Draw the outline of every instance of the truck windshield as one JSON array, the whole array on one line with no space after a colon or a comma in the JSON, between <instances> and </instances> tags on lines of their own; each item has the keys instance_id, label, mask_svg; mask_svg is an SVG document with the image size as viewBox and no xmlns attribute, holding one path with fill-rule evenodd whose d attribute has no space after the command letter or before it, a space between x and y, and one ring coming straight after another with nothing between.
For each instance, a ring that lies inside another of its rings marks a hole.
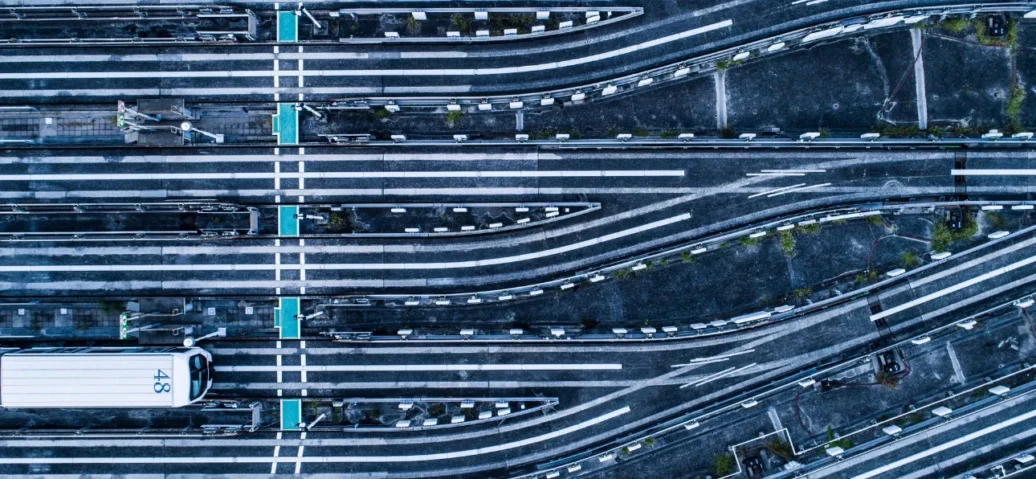
<instances>
[{"instance_id":1,"label":"truck windshield","mask_svg":"<svg viewBox=\"0 0 1036 479\"><path fill-rule=\"evenodd\" d=\"M189 400L195 400L203 394L208 383L208 372L209 370L206 358L200 354L191 357L189 361L190 371L190 393Z\"/></svg>"}]
</instances>

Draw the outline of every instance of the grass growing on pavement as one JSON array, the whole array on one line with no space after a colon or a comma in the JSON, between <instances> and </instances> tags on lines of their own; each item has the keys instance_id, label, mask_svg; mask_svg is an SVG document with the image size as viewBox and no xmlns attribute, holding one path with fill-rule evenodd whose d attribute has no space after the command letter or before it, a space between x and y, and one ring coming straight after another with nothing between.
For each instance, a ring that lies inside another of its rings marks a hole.
<instances>
[{"instance_id":1,"label":"grass growing on pavement","mask_svg":"<svg viewBox=\"0 0 1036 479\"><path fill-rule=\"evenodd\" d=\"M470 29L472 21L464 15L458 13L451 16L451 22L462 34L466 34Z\"/></svg>"},{"instance_id":2,"label":"grass growing on pavement","mask_svg":"<svg viewBox=\"0 0 1036 479\"><path fill-rule=\"evenodd\" d=\"M1026 95L1024 89L1015 84L1011 86L1011 91L1009 96L1005 103L1005 109L1009 131L1020 131L1022 128L1021 118L1022 108Z\"/></svg>"},{"instance_id":3,"label":"grass growing on pavement","mask_svg":"<svg viewBox=\"0 0 1036 479\"><path fill-rule=\"evenodd\" d=\"M969 20L963 17L954 17L952 18L946 18L937 23L938 27L949 32L958 33L962 32L967 29L970 24Z\"/></svg>"},{"instance_id":4,"label":"grass growing on pavement","mask_svg":"<svg viewBox=\"0 0 1036 479\"><path fill-rule=\"evenodd\" d=\"M1005 34L1000 37L994 37L989 34L984 17L977 17L974 21L976 36L978 42L984 45L990 46L1009 47L1013 49L1016 45L1017 33L1017 23L1012 19L1007 19L1005 27Z\"/></svg>"},{"instance_id":5,"label":"grass growing on pavement","mask_svg":"<svg viewBox=\"0 0 1036 479\"><path fill-rule=\"evenodd\" d=\"M814 223L809 225L799 226L798 231L803 234L812 235L819 234L821 227L819 223Z\"/></svg>"},{"instance_id":6,"label":"grass growing on pavement","mask_svg":"<svg viewBox=\"0 0 1036 479\"><path fill-rule=\"evenodd\" d=\"M865 220L868 224L876 226L885 225L881 215L873 215L871 216L867 216Z\"/></svg>"},{"instance_id":7,"label":"grass growing on pavement","mask_svg":"<svg viewBox=\"0 0 1036 479\"><path fill-rule=\"evenodd\" d=\"M680 254L680 258L683 263L687 264L691 264L695 262L695 258L694 257L690 252L686 251L685 251Z\"/></svg>"},{"instance_id":8,"label":"grass growing on pavement","mask_svg":"<svg viewBox=\"0 0 1036 479\"><path fill-rule=\"evenodd\" d=\"M943 221L937 221L934 226L931 241L933 251L937 253L945 251L953 242L963 240L969 239L978 233L978 228L976 222L965 212L962 228L956 231L952 231Z\"/></svg>"},{"instance_id":9,"label":"grass growing on pavement","mask_svg":"<svg viewBox=\"0 0 1036 479\"><path fill-rule=\"evenodd\" d=\"M878 278L878 272L875 270L867 270L867 271L857 274L854 279L856 283L862 284L872 282Z\"/></svg>"},{"instance_id":10,"label":"grass growing on pavement","mask_svg":"<svg viewBox=\"0 0 1036 479\"><path fill-rule=\"evenodd\" d=\"M793 297L798 299L805 298L813 293L812 287L805 287L796 289L792 293Z\"/></svg>"},{"instance_id":11,"label":"grass growing on pavement","mask_svg":"<svg viewBox=\"0 0 1036 479\"><path fill-rule=\"evenodd\" d=\"M835 446L840 447L845 450L850 449L853 445L852 441L847 438L840 438L839 440L835 441L833 430L829 424L826 430L827 437L830 446Z\"/></svg>"},{"instance_id":12,"label":"grass growing on pavement","mask_svg":"<svg viewBox=\"0 0 1036 479\"><path fill-rule=\"evenodd\" d=\"M916 254L912 252L906 251L901 253L901 266L906 269L914 268L920 264L920 262Z\"/></svg>"},{"instance_id":13,"label":"grass growing on pavement","mask_svg":"<svg viewBox=\"0 0 1036 479\"><path fill-rule=\"evenodd\" d=\"M1002 216L998 214L986 211L988 212L983 212L984 217L993 229L998 230L1003 230L1007 228L1007 224L1006 219Z\"/></svg>"},{"instance_id":14,"label":"grass growing on pavement","mask_svg":"<svg viewBox=\"0 0 1036 479\"><path fill-rule=\"evenodd\" d=\"M761 238L754 238L747 236L743 236L738 239L738 243L743 246L748 247L752 247L757 245L761 242Z\"/></svg>"},{"instance_id":15,"label":"grass growing on pavement","mask_svg":"<svg viewBox=\"0 0 1036 479\"><path fill-rule=\"evenodd\" d=\"M794 452L790 444L779 437L775 436L765 444L766 449L787 461L792 460L794 456Z\"/></svg>"},{"instance_id":16,"label":"grass growing on pavement","mask_svg":"<svg viewBox=\"0 0 1036 479\"><path fill-rule=\"evenodd\" d=\"M464 112L456 109L455 111L448 111L445 116L447 125L451 128L455 126L458 121L463 118Z\"/></svg>"},{"instance_id":17,"label":"grass growing on pavement","mask_svg":"<svg viewBox=\"0 0 1036 479\"><path fill-rule=\"evenodd\" d=\"M904 138L915 137L921 132L917 125L911 125L907 124L897 125L885 123L880 123L873 128L873 131L879 133L882 137L899 138Z\"/></svg>"},{"instance_id":18,"label":"grass growing on pavement","mask_svg":"<svg viewBox=\"0 0 1036 479\"><path fill-rule=\"evenodd\" d=\"M344 232L352 229L351 220L347 212L341 211L335 211L330 213L329 224L329 229L333 232Z\"/></svg>"},{"instance_id":19,"label":"grass growing on pavement","mask_svg":"<svg viewBox=\"0 0 1036 479\"><path fill-rule=\"evenodd\" d=\"M713 456L712 463L712 471L715 477L722 477L730 474L735 471L735 461L734 457L728 454L717 454Z\"/></svg>"},{"instance_id":20,"label":"grass growing on pavement","mask_svg":"<svg viewBox=\"0 0 1036 479\"><path fill-rule=\"evenodd\" d=\"M780 246L785 255L790 258L794 256L796 242L792 233L790 230L786 230L779 233Z\"/></svg>"}]
</instances>

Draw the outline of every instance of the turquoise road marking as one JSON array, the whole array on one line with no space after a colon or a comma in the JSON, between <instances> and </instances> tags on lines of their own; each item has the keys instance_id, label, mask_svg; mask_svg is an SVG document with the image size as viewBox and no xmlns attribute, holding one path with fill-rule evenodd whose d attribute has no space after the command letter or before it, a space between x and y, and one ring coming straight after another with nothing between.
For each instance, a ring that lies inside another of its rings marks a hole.
<instances>
[{"instance_id":1,"label":"turquoise road marking","mask_svg":"<svg viewBox=\"0 0 1036 479\"><path fill-rule=\"evenodd\" d=\"M281 318L280 339L300 339L300 320L295 317L299 314L300 302L299 298L280 298Z\"/></svg>"},{"instance_id":2,"label":"turquoise road marking","mask_svg":"<svg viewBox=\"0 0 1036 479\"><path fill-rule=\"evenodd\" d=\"M277 329L281 327L281 312L280 308L275 308L274 311L274 325Z\"/></svg>"},{"instance_id":3,"label":"turquoise road marking","mask_svg":"<svg viewBox=\"0 0 1036 479\"><path fill-rule=\"evenodd\" d=\"M301 413L301 400L297 399L291 399L287 400L281 400L280 406L281 408L281 430L300 430L298 425L302 422Z\"/></svg>"},{"instance_id":4,"label":"turquoise road marking","mask_svg":"<svg viewBox=\"0 0 1036 479\"><path fill-rule=\"evenodd\" d=\"M278 12L277 19L277 42L281 43L284 42L297 42L298 22L298 17L292 12Z\"/></svg>"},{"instance_id":5,"label":"turquoise road marking","mask_svg":"<svg viewBox=\"0 0 1036 479\"><path fill-rule=\"evenodd\" d=\"M299 140L298 135L298 112L294 108L294 104L288 103L278 103L278 113L272 116L272 134L278 138L278 145L291 144L298 144Z\"/></svg>"},{"instance_id":6,"label":"turquoise road marking","mask_svg":"<svg viewBox=\"0 0 1036 479\"><path fill-rule=\"evenodd\" d=\"M299 220L296 216L298 213L298 206L281 206L279 209L279 229L278 234L281 236L298 236L299 232Z\"/></svg>"}]
</instances>

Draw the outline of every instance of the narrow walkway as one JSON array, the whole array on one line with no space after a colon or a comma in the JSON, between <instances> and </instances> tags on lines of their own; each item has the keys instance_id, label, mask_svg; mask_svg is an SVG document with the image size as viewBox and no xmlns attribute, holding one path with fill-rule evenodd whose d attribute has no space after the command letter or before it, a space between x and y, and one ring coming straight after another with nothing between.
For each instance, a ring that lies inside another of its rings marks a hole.
<instances>
[{"instance_id":1,"label":"narrow walkway","mask_svg":"<svg viewBox=\"0 0 1036 479\"><path fill-rule=\"evenodd\" d=\"M918 123L919 129L923 130L927 129L927 106L925 84L925 77L923 64L922 31L916 28L910 28L912 50L916 53L917 58L914 64L914 71L918 116Z\"/></svg>"},{"instance_id":2,"label":"narrow walkway","mask_svg":"<svg viewBox=\"0 0 1036 479\"><path fill-rule=\"evenodd\" d=\"M725 84L726 75L724 70L717 70L714 77L716 96L717 126L719 129L723 129L727 127L727 98Z\"/></svg>"}]
</instances>

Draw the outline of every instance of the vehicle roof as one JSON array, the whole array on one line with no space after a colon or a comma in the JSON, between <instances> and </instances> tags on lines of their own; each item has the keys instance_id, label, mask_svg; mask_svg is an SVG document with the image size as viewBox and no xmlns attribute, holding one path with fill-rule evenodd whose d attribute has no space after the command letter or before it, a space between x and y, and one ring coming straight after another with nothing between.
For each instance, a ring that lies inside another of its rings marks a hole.
<instances>
[{"instance_id":1,"label":"vehicle roof","mask_svg":"<svg viewBox=\"0 0 1036 479\"><path fill-rule=\"evenodd\" d=\"M8 408L60 407L171 407L174 402L174 393L156 393L154 388L156 372L161 370L170 377L174 377L174 362L183 356L171 354L156 354L128 355L116 352L110 353L46 355L42 354L6 354L0 357L0 406ZM169 380L170 387L175 387L175 381Z\"/></svg>"}]
</instances>

